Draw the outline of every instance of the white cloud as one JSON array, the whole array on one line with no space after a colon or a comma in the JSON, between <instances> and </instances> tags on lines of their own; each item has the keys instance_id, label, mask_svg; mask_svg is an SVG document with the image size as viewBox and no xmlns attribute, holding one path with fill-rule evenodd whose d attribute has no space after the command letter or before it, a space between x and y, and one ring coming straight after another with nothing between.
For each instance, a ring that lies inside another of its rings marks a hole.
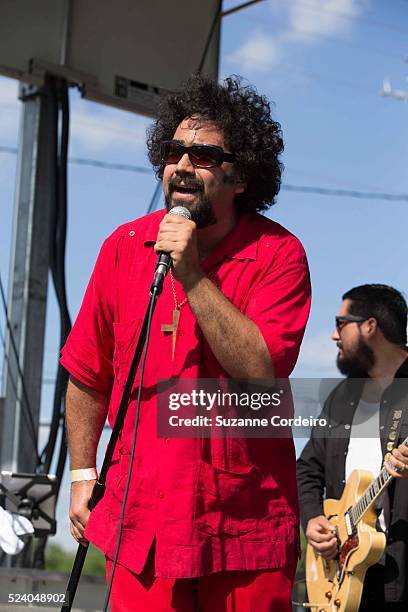
<instances>
[{"instance_id":1,"label":"white cloud","mask_svg":"<svg viewBox=\"0 0 408 612\"><path fill-rule=\"evenodd\" d=\"M357 6L354 0L306 0L294 0L289 6L289 27L287 32L285 38L303 42L316 43L323 38L327 38L339 32L347 31L351 28L353 21L361 12L361 5Z\"/></svg>"},{"instance_id":2,"label":"white cloud","mask_svg":"<svg viewBox=\"0 0 408 612\"><path fill-rule=\"evenodd\" d=\"M356 18L360 15L364 8L364 4L357 4L355 0L293 0L289 3L282 3L282 0L271 0L268 6L273 19L264 18L264 27L273 28L273 34L257 31L248 36L241 46L227 57L228 61L238 64L241 71L253 70L267 71L273 66L281 62L286 46L291 43L310 44L315 44L337 34L350 31ZM274 26L275 17L278 25Z\"/></svg>"},{"instance_id":3,"label":"white cloud","mask_svg":"<svg viewBox=\"0 0 408 612\"><path fill-rule=\"evenodd\" d=\"M336 360L337 351L335 343L330 338L330 333L314 336L310 336L306 335L302 344L300 353L295 373L296 377L311 376L323 377L332 376L340 376L335 364Z\"/></svg>"},{"instance_id":4,"label":"white cloud","mask_svg":"<svg viewBox=\"0 0 408 612\"><path fill-rule=\"evenodd\" d=\"M230 61L237 63L243 71L250 70L266 71L279 62L280 56L280 50L278 45L271 37L259 32L254 32L246 42L227 58Z\"/></svg>"},{"instance_id":5,"label":"white cloud","mask_svg":"<svg viewBox=\"0 0 408 612\"><path fill-rule=\"evenodd\" d=\"M114 109L100 107L95 112L95 105L91 103L82 101L73 105L71 121L71 136L75 154L79 154L78 146L84 151L93 153L102 152L116 148L134 151L139 150L145 146L145 133L147 120L132 113L127 113Z\"/></svg>"}]
</instances>

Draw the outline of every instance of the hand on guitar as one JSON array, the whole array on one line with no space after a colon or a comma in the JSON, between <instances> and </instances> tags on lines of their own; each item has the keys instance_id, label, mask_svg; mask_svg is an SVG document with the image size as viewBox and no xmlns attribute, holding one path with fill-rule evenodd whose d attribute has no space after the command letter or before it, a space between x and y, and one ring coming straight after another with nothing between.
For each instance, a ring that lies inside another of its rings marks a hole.
<instances>
[{"instance_id":1,"label":"hand on guitar","mask_svg":"<svg viewBox=\"0 0 408 612\"><path fill-rule=\"evenodd\" d=\"M337 556L338 548L338 543L335 528L327 519L324 515L321 515L309 520L306 531L306 536L309 543L314 549L319 554L325 559L333 559Z\"/></svg>"},{"instance_id":2,"label":"hand on guitar","mask_svg":"<svg viewBox=\"0 0 408 612\"><path fill-rule=\"evenodd\" d=\"M387 453L384 459L384 465L387 471L394 477L400 479L408 479L408 446L404 443L397 446L399 447L393 449L391 453Z\"/></svg>"}]
</instances>

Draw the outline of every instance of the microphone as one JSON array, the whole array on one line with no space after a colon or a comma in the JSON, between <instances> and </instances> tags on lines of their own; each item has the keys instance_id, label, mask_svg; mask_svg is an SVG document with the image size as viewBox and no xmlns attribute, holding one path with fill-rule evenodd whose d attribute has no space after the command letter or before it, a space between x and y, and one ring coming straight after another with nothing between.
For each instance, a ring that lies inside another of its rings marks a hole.
<instances>
[{"instance_id":1,"label":"microphone","mask_svg":"<svg viewBox=\"0 0 408 612\"><path fill-rule=\"evenodd\" d=\"M156 296L160 295L162 291L163 287L164 279L172 263L171 257L168 253L160 252L158 258L158 260L156 265L154 277L150 290L150 294L152 294L154 289L156 289ZM181 216L191 221L191 215L190 211L186 208L182 206L176 206L170 210L168 214L173 214Z\"/></svg>"}]
</instances>

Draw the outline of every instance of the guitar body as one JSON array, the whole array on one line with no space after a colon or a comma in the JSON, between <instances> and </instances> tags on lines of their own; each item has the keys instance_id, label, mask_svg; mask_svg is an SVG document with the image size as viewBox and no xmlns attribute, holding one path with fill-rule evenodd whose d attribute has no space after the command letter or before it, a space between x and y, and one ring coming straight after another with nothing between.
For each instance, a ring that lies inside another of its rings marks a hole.
<instances>
[{"instance_id":1,"label":"guitar body","mask_svg":"<svg viewBox=\"0 0 408 612\"><path fill-rule=\"evenodd\" d=\"M375 527L377 517L374 507L370 506L356 526L353 535L349 534L345 517L347 510L357 502L374 478L372 472L360 470L353 470L348 480L342 496L340 500L327 499L324 503L324 514L336 528L339 542L339 555L337 559L328 561L316 554L312 546L308 544L306 555L306 580L309 603L309 608L317 612L357 612L360 604L365 574L368 568L379 560L383 553L386 541L385 534L377 531Z\"/></svg>"}]
</instances>

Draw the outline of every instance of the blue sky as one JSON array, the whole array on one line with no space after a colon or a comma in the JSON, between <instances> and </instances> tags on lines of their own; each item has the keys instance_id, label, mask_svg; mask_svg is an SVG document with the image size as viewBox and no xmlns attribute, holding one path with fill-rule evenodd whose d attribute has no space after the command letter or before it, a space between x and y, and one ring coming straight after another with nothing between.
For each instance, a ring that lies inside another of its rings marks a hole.
<instances>
[{"instance_id":1,"label":"blue sky","mask_svg":"<svg viewBox=\"0 0 408 612\"><path fill-rule=\"evenodd\" d=\"M383 79L389 77L394 88L407 89L408 64L403 59L407 54L408 0L276 0L261 3L223 19L220 76L239 73L275 103L274 117L281 122L285 143L283 184L407 194L408 140L408 108L406 103L379 95ZM298 193L282 190L277 203L267 214L296 234L302 240L308 254L313 286L313 305L310 319L295 375L301 377L335 376L335 348L330 339L333 319L344 291L357 284L368 282L385 282L408 294L406 266L408 203ZM122 222L142 215L147 209L156 182L153 175L69 165L69 217L67 255L67 285L70 312L75 315L99 248L104 238ZM71 94L71 130L70 155L148 167L144 143L148 119L85 101L73 90ZM0 270L3 281L7 283L15 183L16 156L0 152ZM20 104L17 100L17 83L0 77L0 146L17 147ZM59 329L54 297L51 288L48 306L44 378L55 377ZM52 385L43 384L42 419L48 418L52 399ZM224 0L225 10L238 3ZM57 536L67 543L66 531ZM61 501L61 510L66 506L66 496Z\"/></svg>"}]
</instances>

